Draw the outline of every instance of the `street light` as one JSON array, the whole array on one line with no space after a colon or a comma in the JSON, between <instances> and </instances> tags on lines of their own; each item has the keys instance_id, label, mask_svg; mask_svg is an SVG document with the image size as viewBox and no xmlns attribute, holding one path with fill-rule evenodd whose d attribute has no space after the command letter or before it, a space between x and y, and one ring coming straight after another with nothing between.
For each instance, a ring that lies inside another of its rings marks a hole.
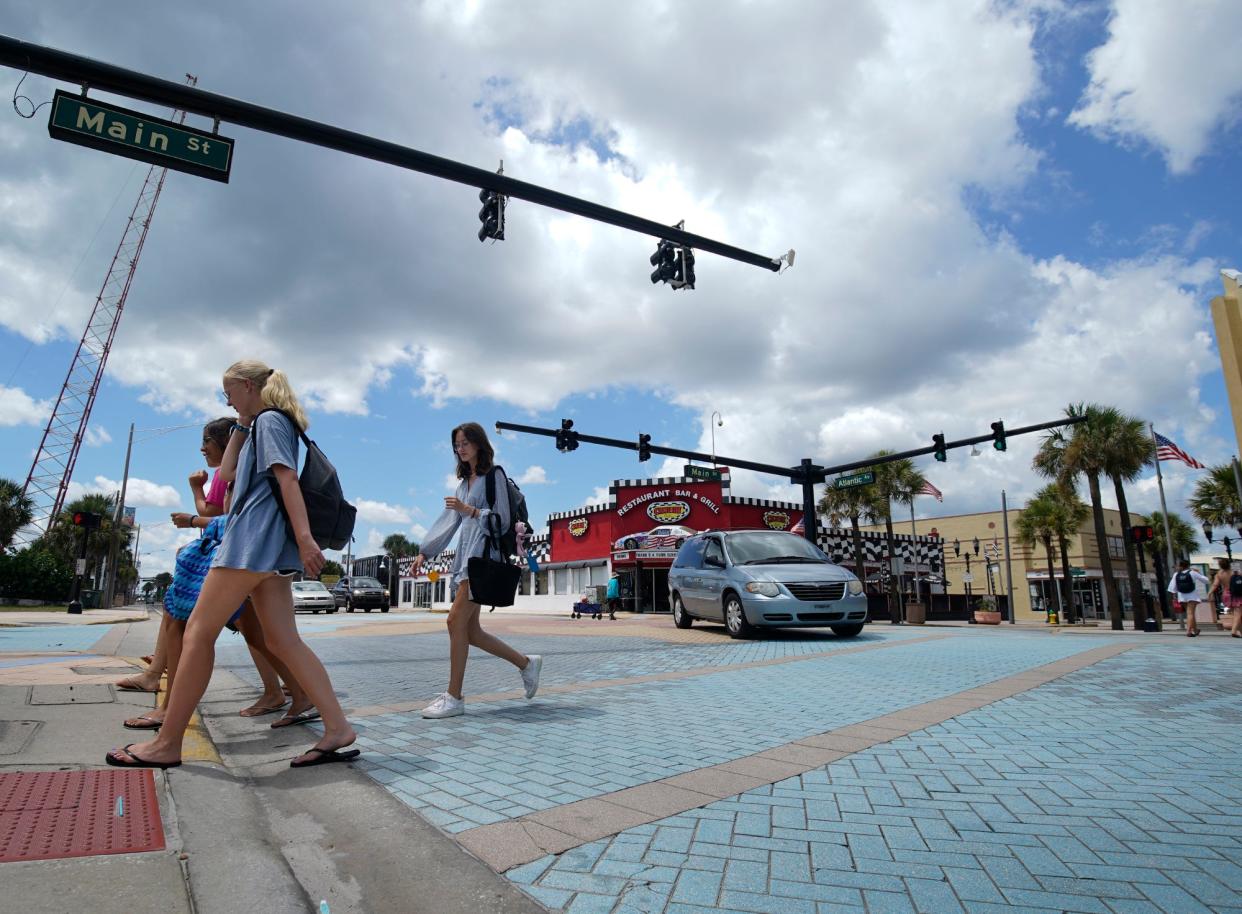
<instances>
[{"instance_id":1,"label":"street light","mask_svg":"<svg viewBox=\"0 0 1242 914\"><path fill-rule=\"evenodd\" d=\"M1209 522L1204 521L1202 528L1206 539L1208 543L1213 543L1213 529Z\"/></svg>"},{"instance_id":2,"label":"street light","mask_svg":"<svg viewBox=\"0 0 1242 914\"><path fill-rule=\"evenodd\" d=\"M716 466L715 451L715 427L723 427L723 419L721 414L717 411L713 411L711 415L711 430L711 443L712 465Z\"/></svg>"}]
</instances>

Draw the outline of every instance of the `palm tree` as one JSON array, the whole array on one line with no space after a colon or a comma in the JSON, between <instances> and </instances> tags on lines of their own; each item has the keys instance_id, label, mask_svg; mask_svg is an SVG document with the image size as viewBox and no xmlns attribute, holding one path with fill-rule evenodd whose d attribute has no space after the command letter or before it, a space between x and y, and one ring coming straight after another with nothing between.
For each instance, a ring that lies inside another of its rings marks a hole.
<instances>
[{"instance_id":1,"label":"palm tree","mask_svg":"<svg viewBox=\"0 0 1242 914\"><path fill-rule=\"evenodd\" d=\"M876 508L874 494L869 486L857 486L844 489L827 488L818 504L818 511L827 517L831 526L841 528L845 519L849 520L851 531L855 569L855 573L861 581L866 581L865 560L860 523L861 518L874 519L883 516Z\"/></svg>"},{"instance_id":2,"label":"palm tree","mask_svg":"<svg viewBox=\"0 0 1242 914\"><path fill-rule=\"evenodd\" d=\"M878 464L868 468L875 473L875 482L872 487L872 501L875 510L885 521L886 549L890 564L895 553L892 513L893 502L909 506L913 500L926 484L926 479L909 458ZM895 624L901 620L897 575L889 574L889 595L890 619ZM891 455L893 451L881 450L871 456L878 458Z\"/></svg>"},{"instance_id":3,"label":"palm tree","mask_svg":"<svg viewBox=\"0 0 1242 914\"><path fill-rule=\"evenodd\" d=\"M1110 407L1100 409L1101 424L1109 431L1106 446L1106 471L1113 482L1122 526L1122 538L1134 616L1135 630L1141 630L1140 603L1144 601L1144 594L1139 580L1135 546L1130 535L1131 523L1124 487L1124 482L1132 482L1139 477L1144 468L1153 463L1155 458L1154 444L1149 435L1145 421L1124 414Z\"/></svg>"},{"instance_id":4,"label":"palm tree","mask_svg":"<svg viewBox=\"0 0 1242 914\"><path fill-rule=\"evenodd\" d=\"M1058 542L1062 572L1063 603L1067 621L1071 623L1076 622L1076 609L1073 599L1073 580L1068 554L1069 538L1078 533L1083 523L1090 513L1090 509L1081 501L1076 491L1060 484L1046 488L1053 490L1050 494L1055 499L1059 513L1059 523L1055 534Z\"/></svg>"},{"instance_id":5,"label":"palm tree","mask_svg":"<svg viewBox=\"0 0 1242 914\"><path fill-rule=\"evenodd\" d=\"M80 497L67 505L47 532L40 538L40 542L50 551L72 566L80 553L82 531L72 523L74 513L83 512L95 513L102 515L102 523L98 528L85 532L87 536L87 578L95 581L96 589L98 576L102 571L104 557L108 555L111 544L115 511L115 496L93 493ZM128 547L133 537L133 528L122 524L117 531L121 550Z\"/></svg>"},{"instance_id":6,"label":"palm tree","mask_svg":"<svg viewBox=\"0 0 1242 914\"><path fill-rule=\"evenodd\" d=\"M23 487L14 481L6 478L0 478L0 550L7 549L11 544L17 532L33 520L34 503L32 498L24 494Z\"/></svg>"},{"instance_id":7,"label":"palm tree","mask_svg":"<svg viewBox=\"0 0 1242 914\"><path fill-rule=\"evenodd\" d=\"M410 542L404 534L394 533L385 538L382 545L385 552L389 553L398 558L417 555L419 551L419 544Z\"/></svg>"},{"instance_id":8,"label":"palm tree","mask_svg":"<svg viewBox=\"0 0 1242 914\"><path fill-rule=\"evenodd\" d=\"M1034 470L1072 488L1080 476L1087 480L1094 523L1096 541L1110 610L1111 628L1122 631L1122 606L1108 546L1100 489L1099 478L1107 471L1108 442L1111 432L1105 425L1106 416L1102 416L1098 405L1070 404L1065 411L1068 417L1088 416L1088 421L1073 426L1069 436L1060 429L1052 430L1043 440L1033 462Z\"/></svg>"},{"instance_id":9,"label":"palm tree","mask_svg":"<svg viewBox=\"0 0 1242 914\"><path fill-rule=\"evenodd\" d=\"M1235 527L1242 524L1242 510L1231 464L1222 464L1210 468L1207 474L1197 482L1188 503L1191 513L1201 522L1212 526Z\"/></svg>"},{"instance_id":10,"label":"palm tree","mask_svg":"<svg viewBox=\"0 0 1242 914\"><path fill-rule=\"evenodd\" d=\"M1043 543L1047 555L1049 584L1049 593L1056 591L1059 599L1061 591L1057 588L1054 569L1055 565L1052 543L1054 537L1058 536L1064 524L1064 513L1061 507L1057 484L1054 483L1044 487L1028 502L1017 518L1016 527L1019 540L1026 545L1033 547L1038 543Z\"/></svg>"}]
</instances>

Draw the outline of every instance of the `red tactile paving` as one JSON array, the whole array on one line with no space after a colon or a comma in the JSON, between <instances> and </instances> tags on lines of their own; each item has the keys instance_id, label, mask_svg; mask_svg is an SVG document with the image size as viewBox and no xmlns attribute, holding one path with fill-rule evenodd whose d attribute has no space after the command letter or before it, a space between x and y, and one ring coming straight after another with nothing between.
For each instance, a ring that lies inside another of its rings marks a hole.
<instances>
[{"instance_id":1,"label":"red tactile paving","mask_svg":"<svg viewBox=\"0 0 1242 914\"><path fill-rule=\"evenodd\" d=\"M0 863L163 850L165 844L152 770L99 770L95 771L21 772L0 774Z\"/></svg>"}]
</instances>

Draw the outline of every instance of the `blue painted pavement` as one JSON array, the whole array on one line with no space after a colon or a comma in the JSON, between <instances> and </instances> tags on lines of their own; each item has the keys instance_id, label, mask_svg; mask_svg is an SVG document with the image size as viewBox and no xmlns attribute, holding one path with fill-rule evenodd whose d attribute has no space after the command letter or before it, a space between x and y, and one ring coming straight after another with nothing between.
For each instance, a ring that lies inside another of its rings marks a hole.
<instances>
[{"instance_id":1,"label":"blue painted pavement","mask_svg":"<svg viewBox=\"0 0 1242 914\"><path fill-rule=\"evenodd\" d=\"M795 777L515 868L506 875L551 908L573 912L693 914L700 912L1015 912L1242 912L1242 785L1235 776L1242 745L1242 710L1238 697L1239 657L1235 643L1162 639L1031 690ZM937 669L955 688L972 685L985 658L998 677L1015 668L1015 652L1034 665L1048 657L1045 646L1099 647L1096 638L1027 638L1007 635L930 644L812 663L839 671L837 685L868 686L878 714L892 709L882 694L897 693L907 702L929 698ZM795 709L806 682L821 688L829 681L809 669L789 678L786 692L775 697L769 725L788 734L779 717ZM711 712L677 688L675 700L697 717ZM866 658L867 672L843 671ZM687 740L702 738L687 721Z\"/></svg>"},{"instance_id":2,"label":"blue painted pavement","mask_svg":"<svg viewBox=\"0 0 1242 914\"><path fill-rule=\"evenodd\" d=\"M24 627L0 627L0 653L27 653L80 652L87 651L112 630L110 625L51 625Z\"/></svg>"}]
</instances>

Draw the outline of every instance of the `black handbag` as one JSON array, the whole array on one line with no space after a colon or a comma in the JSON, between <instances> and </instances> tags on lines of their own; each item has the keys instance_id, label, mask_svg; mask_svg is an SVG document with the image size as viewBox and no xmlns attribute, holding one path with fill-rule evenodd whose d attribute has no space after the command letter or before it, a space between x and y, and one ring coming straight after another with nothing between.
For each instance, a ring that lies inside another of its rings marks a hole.
<instances>
[{"instance_id":1,"label":"black handbag","mask_svg":"<svg viewBox=\"0 0 1242 914\"><path fill-rule=\"evenodd\" d=\"M497 607L506 607L514 605L521 572L517 566L504 561L498 561L490 558L493 549L497 548L498 537L489 534L486 539L487 546L484 556L469 558L467 565L468 577L472 602L490 605L493 610ZM499 523L494 513L488 517L495 524Z\"/></svg>"}]
</instances>

